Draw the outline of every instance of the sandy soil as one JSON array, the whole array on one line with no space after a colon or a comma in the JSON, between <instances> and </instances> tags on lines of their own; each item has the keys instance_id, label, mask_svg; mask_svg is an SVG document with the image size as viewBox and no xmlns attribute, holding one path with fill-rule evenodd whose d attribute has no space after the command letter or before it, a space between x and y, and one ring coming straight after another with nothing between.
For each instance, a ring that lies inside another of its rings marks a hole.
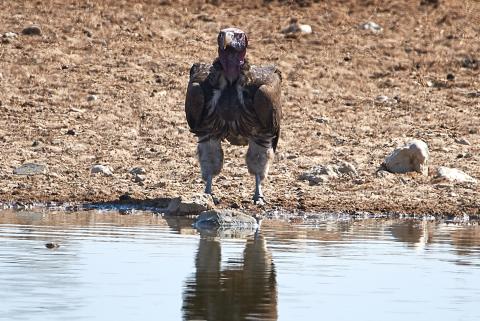
<instances>
[{"instance_id":1,"label":"sandy soil","mask_svg":"<svg viewBox=\"0 0 480 321\"><path fill-rule=\"evenodd\" d=\"M417 213L480 213L479 185L434 183L431 176L409 174L380 176L375 173L385 157L397 146L412 138L425 140L430 148L432 174L437 166L456 167L480 179L480 98L470 94L480 91L480 2L444 0L437 6L419 1L327 1L269 2L266 6L260 1L148 1L140 3L133 1L43 1L2 1L0 5L0 33L15 32L17 37L0 39L0 200L4 202L20 201L95 202L114 200L125 194L139 200L191 195L204 190L195 156L196 140L189 131L184 117L183 104L189 68L196 61L212 62L216 53L215 41L218 30L226 26L237 26L248 32L250 42L249 57L254 64L275 63L284 75L284 118L278 154L265 188L269 208L299 209L303 210L386 211ZM245 148L225 144L225 165L222 174L215 180L214 190L224 207L234 206L250 210L254 181L248 174L244 162ZM299 180L299 175L316 164L333 164L343 160L354 164L360 175L354 179L347 177L314 186ZM292 17L312 26L313 34L288 38L280 32ZM28 176L14 175L12 169L29 162L46 164L47 174ZM110 165L114 176L91 175L90 170L95 163ZM384 28L380 33L358 29L358 24L372 20ZM41 26L42 36L21 35L22 29L33 23ZM135 181L129 170L137 165L146 169L145 181ZM377 103L374 98L380 95L398 98L396 103ZM466 138L472 145L457 144L458 138ZM99 99L89 101L91 94Z\"/></svg>"}]
</instances>

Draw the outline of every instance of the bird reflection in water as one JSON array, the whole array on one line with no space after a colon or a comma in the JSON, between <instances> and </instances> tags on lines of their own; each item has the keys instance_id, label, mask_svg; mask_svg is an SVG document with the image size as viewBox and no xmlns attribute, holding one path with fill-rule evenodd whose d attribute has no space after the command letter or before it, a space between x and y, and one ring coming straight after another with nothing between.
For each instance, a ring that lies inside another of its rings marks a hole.
<instances>
[{"instance_id":1,"label":"bird reflection in water","mask_svg":"<svg viewBox=\"0 0 480 321\"><path fill-rule=\"evenodd\" d=\"M230 264L225 268L221 269L221 243L218 237L206 235L201 236L195 262L196 272L186 282L183 298L183 312L184 320L206 320L210 321L241 320L277 320L277 287L275 267L270 254L266 247L266 241L262 235L257 234L248 238L244 249L242 261Z\"/></svg>"}]
</instances>

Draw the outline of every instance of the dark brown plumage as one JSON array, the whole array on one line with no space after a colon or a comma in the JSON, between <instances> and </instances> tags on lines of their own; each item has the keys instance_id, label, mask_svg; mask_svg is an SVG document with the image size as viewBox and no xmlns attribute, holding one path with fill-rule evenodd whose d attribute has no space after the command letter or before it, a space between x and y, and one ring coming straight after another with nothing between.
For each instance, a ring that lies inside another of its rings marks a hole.
<instances>
[{"instance_id":1,"label":"dark brown plumage","mask_svg":"<svg viewBox=\"0 0 480 321\"><path fill-rule=\"evenodd\" d=\"M211 178L220 171L223 161L223 153L221 149L220 142L226 139L231 143L237 145L249 145L247 156L247 164L250 172L256 176L257 187L254 198L255 201L261 203L263 196L261 192L260 184L268 172L268 165L277 146L280 133L280 123L282 115L281 106L281 72L273 66L250 66L244 57L246 48L246 37L242 31L238 29L229 28L221 31L219 38L219 57L211 64L195 63L191 69L185 104L186 118L191 130L199 139L199 145L198 149L203 178L207 181L206 192L211 194ZM232 41L241 36L245 37L245 48L237 43L234 51L228 45L224 45L223 38ZM238 59L238 72L234 70ZM243 51L243 55L237 53Z\"/></svg>"}]
</instances>

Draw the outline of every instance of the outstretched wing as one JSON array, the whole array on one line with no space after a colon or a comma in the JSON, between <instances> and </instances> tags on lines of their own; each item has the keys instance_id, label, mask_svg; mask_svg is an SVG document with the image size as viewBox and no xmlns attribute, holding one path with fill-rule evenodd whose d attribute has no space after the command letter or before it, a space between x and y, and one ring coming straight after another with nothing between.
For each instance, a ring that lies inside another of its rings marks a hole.
<instances>
[{"instance_id":1,"label":"outstretched wing","mask_svg":"<svg viewBox=\"0 0 480 321\"><path fill-rule=\"evenodd\" d=\"M282 115L281 100L281 72L275 68L267 68L257 67L257 69L252 70L252 74L258 81L262 83L254 95L253 106L258 119L266 133L273 136L272 145L275 152L280 134L280 128Z\"/></svg>"},{"instance_id":2,"label":"outstretched wing","mask_svg":"<svg viewBox=\"0 0 480 321\"><path fill-rule=\"evenodd\" d=\"M200 126L203 117L207 95L206 88L208 92L208 76L211 65L197 63L192 66L190 70L190 78L187 89L185 104L185 111L188 124L191 130L193 131Z\"/></svg>"}]
</instances>

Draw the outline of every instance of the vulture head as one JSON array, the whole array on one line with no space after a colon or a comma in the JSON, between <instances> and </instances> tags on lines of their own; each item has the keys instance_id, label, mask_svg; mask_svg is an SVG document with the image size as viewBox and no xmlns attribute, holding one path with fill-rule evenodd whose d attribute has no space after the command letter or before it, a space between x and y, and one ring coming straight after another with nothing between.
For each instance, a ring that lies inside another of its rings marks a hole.
<instances>
[{"instance_id":1,"label":"vulture head","mask_svg":"<svg viewBox=\"0 0 480 321\"><path fill-rule=\"evenodd\" d=\"M222 66L226 78L231 82L235 81L239 77L241 69L245 62L246 49L248 45L247 37L244 31L236 28L227 28L221 30L218 36L218 50L219 60Z\"/></svg>"}]
</instances>

